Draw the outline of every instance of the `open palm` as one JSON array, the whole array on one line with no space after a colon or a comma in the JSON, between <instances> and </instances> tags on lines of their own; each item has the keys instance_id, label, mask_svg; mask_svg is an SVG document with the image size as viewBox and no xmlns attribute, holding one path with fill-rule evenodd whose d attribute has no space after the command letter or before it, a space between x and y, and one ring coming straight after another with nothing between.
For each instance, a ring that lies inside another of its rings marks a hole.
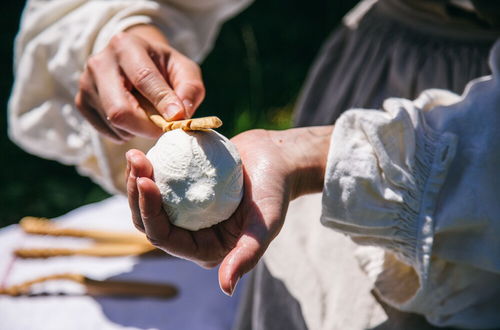
<instances>
[{"instance_id":1,"label":"open palm","mask_svg":"<svg viewBox=\"0 0 500 330\"><path fill-rule=\"evenodd\" d=\"M268 245L281 229L290 198L289 179L291 172L290 167L278 140L274 139L269 131L261 130L253 130L241 134L232 139L240 154L243 164L244 186L244 196L238 208L230 218L212 227L193 232L172 225L162 207L160 191L154 182L152 166L143 153L137 150L132 150L127 153L128 164L127 179L127 188L133 220L137 228L145 233L153 245L173 255L193 261L204 267L213 267L222 262L219 272L219 280L222 290L231 295L240 277L253 268L265 251Z\"/></svg>"}]
</instances>

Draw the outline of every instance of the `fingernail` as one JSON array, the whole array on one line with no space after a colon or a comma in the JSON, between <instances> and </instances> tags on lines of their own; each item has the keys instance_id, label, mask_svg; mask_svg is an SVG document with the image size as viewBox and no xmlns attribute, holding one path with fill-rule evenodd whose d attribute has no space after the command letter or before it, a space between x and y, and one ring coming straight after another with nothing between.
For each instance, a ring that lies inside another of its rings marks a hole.
<instances>
[{"instance_id":1,"label":"fingernail","mask_svg":"<svg viewBox=\"0 0 500 330\"><path fill-rule=\"evenodd\" d=\"M127 179L130 174L130 161L129 163L127 156L126 158L126 163L125 178Z\"/></svg>"},{"instance_id":2,"label":"fingernail","mask_svg":"<svg viewBox=\"0 0 500 330\"><path fill-rule=\"evenodd\" d=\"M131 150L126 153L127 165L127 167L130 168L130 173L128 174L132 177L136 177L136 168L132 165L137 162L135 160L136 157L132 151Z\"/></svg>"},{"instance_id":3,"label":"fingernail","mask_svg":"<svg viewBox=\"0 0 500 330\"><path fill-rule=\"evenodd\" d=\"M171 103L167 105L166 112L167 120L170 120L174 118L181 110L180 106L174 103Z\"/></svg>"},{"instance_id":4,"label":"fingernail","mask_svg":"<svg viewBox=\"0 0 500 330\"><path fill-rule=\"evenodd\" d=\"M235 280L231 280L230 283L230 290L229 295L232 296L240 279L240 276L237 276Z\"/></svg>"},{"instance_id":5,"label":"fingernail","mask_svg":"<svg viewBox=\"0 0 500 330\"><path fill-rule=\"evenodd\" d=\"M193 102L189 101L191 100L186 99L184 101L183 99L183 104L186 110L191 109L193 106Z\"/></svg>"},{"instance_id":6,"label":"fingernail","mask_svg":"<svg viewBox=\"0 0 500 330\"><path fill-rule=\"evenodd\" d=\"M131 160L132 155L132 151L130 150L128 151L127 151L125 155L128 162L132 161Z\"/></svg>"},{"instance_id":7,"label":"fingernail","mask_svg":"<svg viewBox=\"0 0 500 330\"><path fill-rule=\"evenodd\" d=\"M141 185L143 181L143 178L141 177L136 177L136 183L139 194L142 194Z\"/></svg>"}]
</instances>

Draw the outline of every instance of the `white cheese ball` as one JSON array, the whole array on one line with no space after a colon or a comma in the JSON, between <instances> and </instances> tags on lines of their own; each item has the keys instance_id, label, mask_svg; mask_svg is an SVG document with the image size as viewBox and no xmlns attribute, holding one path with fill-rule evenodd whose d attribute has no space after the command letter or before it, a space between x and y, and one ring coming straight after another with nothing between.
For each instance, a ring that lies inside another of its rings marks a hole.
<instances>
[{"instance_id":1,"label":"white cheese ball","mask_svg":"<svg viewBox=\"0 0 500 330\"><path fill-rule=\"evenodd\" d=\"M239 205L243 194L243 181L241 161L237 149L227 138L213 130L199 131L185 131L181 129L176 129L163 134L154 146L147 152L147 157L153 165L154 173L154 179L162 195L163 207L174 225L193 231L212 226L230 217Z\"/></svg>"}]
</instances>

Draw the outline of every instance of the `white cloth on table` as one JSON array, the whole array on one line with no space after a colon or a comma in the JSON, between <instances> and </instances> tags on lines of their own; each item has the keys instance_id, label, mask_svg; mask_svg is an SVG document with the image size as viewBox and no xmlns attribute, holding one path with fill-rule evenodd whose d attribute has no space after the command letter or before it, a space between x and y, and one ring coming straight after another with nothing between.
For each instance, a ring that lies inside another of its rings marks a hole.
<instances>
[{"instance_id":1,"label":"white cloth on table","mask_svg":"<svg viewBox=\"0 0 500 330\"><path fill-rule=\"evenodd\" d=\"M110 192L124 191L123 172L125 168L125 152L132 148L146 150L153 145L150 140L136 138L118 147L101 136L77 111L74 104L74 98L78 90L79 77L89 56L103 49L115 34L137 24L153 23L164 31L172 45L178 50L196 61L201 61L212 46L221 24L248 5L251 0L169 0L157 1L135 0L51 0L30 0L24 12L15 49L15 81L9 105L9 133L11 138L27 151L42 157L56 160L65 164L76 165L80 173L89 176Z\"/></svg>"},{"instance_id":2,"label":"white cloth on table","mask_svg":"<svg viewBox=\"0 0 500 330\"><path fill-rule=\"evenodd\" d=\"M80 285L65 281L54 281L40 284L33 288L37 292L67 293L67 295L56 296L12 297L0 296L0 329L83 329L210 329L215 330L231 328L239 299L240 285L231 299L223 294L218 285L217 269L205 270L188 261L166 257L110 257L106 258L79 256L57 257L46 259L14 259L12 253L13 249L23 247L81 247L90 244L89 239L25 235L17 224L0 230L0 285L13 285L45 275L73 272L80 273L97 280L108 279L127 280L174 284L179 290L178 296L169 300L142 297L132 298L94 297L82 295L83 289ZM130 215L127 200L119 195L97 203L88 205L75 210L55 220L61 226L74 228L93 229L124 230L136 231L130 220Z\"/></svg>"}]
</instances>

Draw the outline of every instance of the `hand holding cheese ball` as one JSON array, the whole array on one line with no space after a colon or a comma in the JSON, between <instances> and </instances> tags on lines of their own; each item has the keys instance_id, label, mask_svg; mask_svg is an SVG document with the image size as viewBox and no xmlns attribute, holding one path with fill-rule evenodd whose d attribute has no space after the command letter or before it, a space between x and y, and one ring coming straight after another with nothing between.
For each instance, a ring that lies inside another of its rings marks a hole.
<instances>
[{"instance_id":1,"label":"hand holding cheese ball","mask_svg":"<svg viewBox=\"0 0 500 330\"><path fill-rule=\"evenodd\" d=\"M127 154L128 165L127 176L127 190L134 223L137 228L145 233L153 245L173 255L190 260L204 267L213 267L221 263L219 271L219 282L222 290L228 294L232 294L239 279L253 268L282 227L289 201L301 195L322 189L326 158L332 127L303 128L278 131L252 130L241 134L231 139L240 154L243 167L244 192L242 200L236 210L228 219L210 227L195 231L190 231L171 224L168 214L163 208L160 190L154 180L154 171L151 163L141 151L131 149Z\"/></svg>"},{"instance_id":2,"label":"hand holding cheese ball","mask_svg":"<svg viewBox=\"0 0 500 330\"><path fill-rule=\"evenodd\" d=\"M241 162L238 152L235 147L227 138L213 130L184 131L183 129L175 129L163 134L154 146L147 152L147 158L151 161L154 171L155 181L161 192L164 208L173 224L179 227L194 231L214 225L228 218L233 214L240 202L243 194L243 182Z\"/></svg>"}]
</instances>

